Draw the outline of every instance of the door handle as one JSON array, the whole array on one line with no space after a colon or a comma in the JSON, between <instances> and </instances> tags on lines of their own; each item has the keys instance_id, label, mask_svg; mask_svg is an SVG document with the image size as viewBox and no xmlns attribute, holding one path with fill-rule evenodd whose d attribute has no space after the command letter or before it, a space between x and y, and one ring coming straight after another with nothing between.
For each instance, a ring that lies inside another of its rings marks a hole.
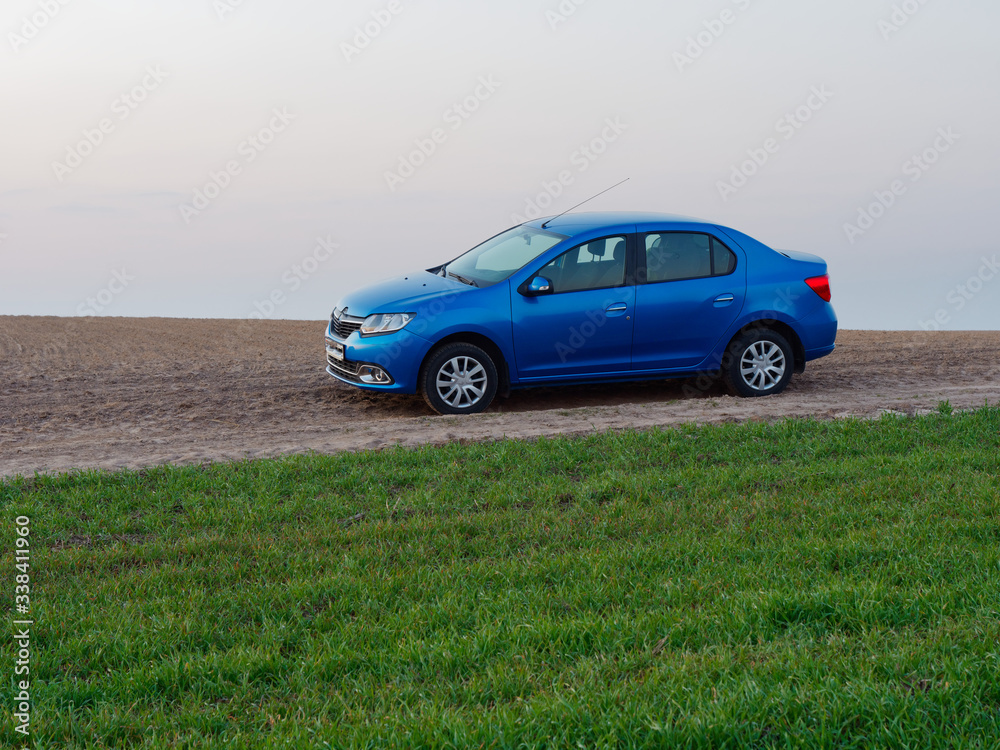
<instances>
[{"instance_id":1,"label":"door handle","mask_svg":"<svg viewBox=\"0 0 1000 750\"><path fill-rule=\"evenodd\" d=\"M627 304L623 303L615 303L606 308L606 312L610 313L615 312L625 312L627 309Z\"/></svg>"},{"instance_id":2,"label":"door handle","mask_svg":"<svg viewBox=\"0 0 1000 750\"><path fill-rule=\"evenodd\" d=\"M716 303L727 303L735 301L735 296L732 294L724 294L717 297L714 301Z\"/></svg>"}]
</instances>

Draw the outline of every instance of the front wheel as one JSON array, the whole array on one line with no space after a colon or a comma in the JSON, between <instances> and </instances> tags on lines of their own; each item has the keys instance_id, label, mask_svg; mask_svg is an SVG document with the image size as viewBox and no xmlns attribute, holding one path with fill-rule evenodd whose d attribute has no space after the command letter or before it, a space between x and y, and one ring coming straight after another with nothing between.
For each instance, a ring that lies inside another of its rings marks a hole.
<instances>
[{"instance_id":1,"label":"front wheel","mask_svg":"<svg viewBox=\"0 0 1000 750\"><path fill-rule=\"evenodd\" d=\"M456 343L444 346L432 355L423 368L420 378L420 390L427 404L439 414L470 414L482 412L491 404L497 391L498 377L496 366L488 354L480 348L470 344Z\"/></svg>"},{"instance_id":2,"label":"front wheel","mask_svg":"<svg viewBox=\"0 0 1000 750\"><path fill-rule=\"evenodd\" d=\"M778 394L787 387L794 369L794 360L791 347L786 339L777 332L765 329L749 331L738 336L729 347L722 370L723 380L732 394L744 397L757 397Z\"/></svg>"}]
</instances>

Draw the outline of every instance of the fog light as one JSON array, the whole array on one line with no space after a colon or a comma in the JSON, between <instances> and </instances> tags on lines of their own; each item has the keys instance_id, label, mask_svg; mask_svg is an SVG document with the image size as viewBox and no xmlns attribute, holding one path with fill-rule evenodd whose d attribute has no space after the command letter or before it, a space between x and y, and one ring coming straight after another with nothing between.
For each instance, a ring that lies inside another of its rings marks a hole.
<instances>
[{"instance_id":1,"label":"fog light","mask_svg":"<svg viewBox=\"0 0 1000 750\"><path fill-rule=\"evenodd\" d=\"M391 384L392 381L389 375L381 367L365 365L361 367L359 376L362 382L369 384L379 384L384 385Z\"/></svg>"}]
</instances>

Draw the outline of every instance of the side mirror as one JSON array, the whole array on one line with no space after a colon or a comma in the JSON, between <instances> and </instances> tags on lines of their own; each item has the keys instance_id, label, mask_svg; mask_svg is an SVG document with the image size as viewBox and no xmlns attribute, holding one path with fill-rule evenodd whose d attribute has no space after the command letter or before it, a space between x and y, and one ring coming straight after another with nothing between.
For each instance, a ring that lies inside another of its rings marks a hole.
<instances>
[{"instance_id":1,"label":"side mirror","mask_svg":"<svg viewBox=\"0 0 1000 750\"><path fill-rule=\"evenodd\" d=\"M552 289L551 282L547 279L541 276L537 276L532 278L527 287L526 292L528 296L537 296L552 293Z\"/></svg>"}]
</instances>

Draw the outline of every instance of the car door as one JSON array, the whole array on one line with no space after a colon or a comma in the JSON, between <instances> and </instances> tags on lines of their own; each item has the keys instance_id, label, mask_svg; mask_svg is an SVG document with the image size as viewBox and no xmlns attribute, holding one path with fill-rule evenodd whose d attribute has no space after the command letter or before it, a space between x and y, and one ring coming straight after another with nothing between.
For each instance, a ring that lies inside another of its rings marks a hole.
<instances>
[{"instance_id":1,"label":"car door","mask_svg":"<svg viewBox=\"0 0 1000 750\"><path fill-rule=\"evenodd\" d=\"M707 358L742 309L746 292L744 259L711 234L699 232L654 231L641 233L637 237L638 275L632 361L634 370L650 370L695 367Z\"/></svg>"},{"instance_id":2,"label":"car door","mask_svg":"<svg viewBox=\"0 0 1000 750\"><path fill-rule=\"evenodd\" d=\"M635 299L632 268L634 264L633 234L618 234L589 241L573 248L538 270L535 275L547 280L550 288L545 293L531 294L524 285L519 289L511 289L513 338L519 378L523 380L542 379L597 373L626 372L631 369L632 328Z\"/></svg>"}]
</instances>

